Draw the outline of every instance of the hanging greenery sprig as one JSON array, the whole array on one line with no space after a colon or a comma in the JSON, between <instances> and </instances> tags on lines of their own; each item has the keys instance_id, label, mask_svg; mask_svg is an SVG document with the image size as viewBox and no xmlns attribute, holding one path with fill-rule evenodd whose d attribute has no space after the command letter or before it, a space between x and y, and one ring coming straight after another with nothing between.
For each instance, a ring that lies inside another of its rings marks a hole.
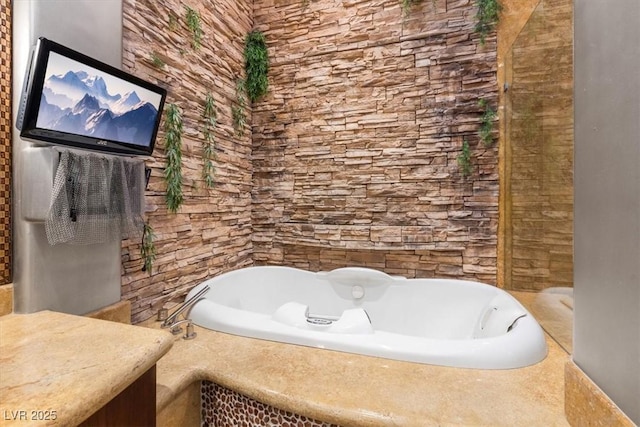
<instances>
[{"instance_id":1,"label":"hanging greenery sprig","mask_svg":"<svg viewBox=\"0 0 640 427\"><path fill-rule=\"evenodd\" d=\"M183 124L181 112L179 108L176 104L169 104L166 109L164 128L165 136L166 166L164 175L167 185L166 202L169 212L174 213L179 209L183 202L181 161L182 155L182 142Z\"/></svg>"},{"instance_id":2,"label":"hanging greenery sprig","mask_svg":"<svg viewBox=\"0 0 640 427\"><path fill-rule=\"evenodd\" d=\"M401 6L403 14L405 17L409 15L412 6L422 1L423 0L401 0Z\"/></svg>"},{"instance_id":3,"label":"hanging greenery sprig","mask_svg":"<svg viewBox=\"0 0 640 427\"><path fill-rule=\"evenodd\" d=\"M191 33L192 37L191 45L194 50L197 50L201 47L202 39L204 33L201 22L201 18L200 13L188 6L185 6L186 14L186 20L187 26Z\"/></svg>"},{"instance_id":4,"label":"hanging greenery sprig","mask_svg":"<svg viewBox=\"0 0 640 427\"><path fill-rule=\"evenodd\" d=\"M212 188L215 184L213 176L215 172L213 161L216 157L215 151L214 130L217 124L217 114L215 102L213 96L210 92L206 95L203 114L202 116L204 121L203 130L204 139L203 146L203 178L207 187Z\"/></svg>"},{"instance_id":5,"label":"hanging greenery sprig","mask_svg":"<svg viewBox=\"0 0 640 427\"><path fill-rule=\"evenodd\" d=\"M157 52L153 51L151 54L151 61L155 68L161 69L164 68L166 64L158 54Z\"/></svg>"},{"instance_id":6,"label":"hanging greenery sprig","mask_svg":"<svg viewBox=\"0 0 640 427\"><path fill-rule=\"evenodd\" d=\"M461 155L460 153L457 158L457 162L460 168L461 173L464 178L470 175L472 171L471 157L471 153L469 145L466 139L463 142Z\"/></svg>"},{"instance_id":7,"label":"hanging greenery sprig","mask_svg":"<svg viewBox=\"0 0 640 427\"><path fill-rule=\"evenodd\" d=\"M235 130L237 136L243 136L244 134L246 122L246 114L245 110L246 108L245 85L245 81L239 78L236 83L236 103L232 107L232 116L233 126Z\"/></svg>"},{"instance_id":8,"label":"hanging greenery sprig","mask_svg":"<svg viewBox=\"0 0 640 427\"><path fill-rule=\"evenodd\" d=\"M499 15L502 7L498 0L476 0L478 11L476 15L476 23L475 30L480 36L480 43L484 45L486 40L486 36L494 30L499 20Z\"/></svg>"},{"instance_id":9,"label":"hanging greenery sprig","mask_svg":"<svg viewBox=\"0 0 640 427\"><path fill-rule=\"evenodd\" d=\"M256 101L267 93L268 87L268 79L267 77L269 65L268 54L265 37L263 33L257 30L253 30L246 36L244 53L246 77L245 87L248 98L252 102Z\"/></svg>"},{"instance_id":10,"label":"hanging greenery sprig","mask_svg":"<svg viewBox=\"0 0 640 427\"><path fill-rule=\"evenodd\" d=\"M140 253L142 258L144 262L142 270L148 272L150 276L152 273L152 267L157 255L156 249L154 243L155 235L153 229L147 221L144 224L142 241Z\"/></svg>"},{"instance_id":11,"label":"hanging greenery sprig","mask_svg":"<svg viewBox=\"0 0 640 427\"><path fill-rule=\"evenodd\" d=\"M488 103L485 99L479 99L478 104L484 111L480 123L480 128L478 134L480 139L486 147L490 146L493 142L493 137L492 135L494 126L494 122L497 116L497 112L490 107Z\"/></svg>"}]
</instances>

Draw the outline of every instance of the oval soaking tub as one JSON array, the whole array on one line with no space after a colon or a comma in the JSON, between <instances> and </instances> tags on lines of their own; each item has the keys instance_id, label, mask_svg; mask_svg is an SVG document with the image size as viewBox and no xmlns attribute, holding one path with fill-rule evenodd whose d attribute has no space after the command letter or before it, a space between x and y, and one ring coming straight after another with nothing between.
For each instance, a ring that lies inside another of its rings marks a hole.
<instances>
[{"instance_id":1,"label":"oval soaking tub","mask_svg":"<svg viewBox=\"0 0 640 427\"><path fill-rule=\"evenodd\" d=\"M445 279L407 279L364 268L346 268L316 273L288 267L263 266L240 269L210 279L193 288L187 297L191 297L208 284L210 290L192 307L191 316L195 324L213 330L249 337L413 362L464 368L505 369L528 366L544 359L547 351L544 333L532 315L511 295L496 287L476 282Z\"/></svg>"}]
</instances>

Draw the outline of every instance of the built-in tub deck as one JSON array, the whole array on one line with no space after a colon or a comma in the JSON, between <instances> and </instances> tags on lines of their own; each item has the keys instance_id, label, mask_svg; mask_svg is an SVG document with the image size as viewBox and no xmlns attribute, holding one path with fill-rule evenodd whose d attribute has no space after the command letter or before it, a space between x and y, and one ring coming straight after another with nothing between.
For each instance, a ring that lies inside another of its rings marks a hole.
<instances>
[{"instance_id":1,"label":"built-in tub deck","mask_svg":"<svg viewBox=\"0 0 640 427\"><path fill-rule=\"evenodd\" d=\"M490 370L455 368L405 362L242 337L196 327L198 335L194 341L184 341L178 337L172 349L157 364L158 410L163 409L183 390L196 381L207 380L274 407L323 421L346 426L488 426L568 426L564 413L564 367L570 356L547 335L548 355L542 362L528 367L508 370Z\"/></svg>"}]
</instances>

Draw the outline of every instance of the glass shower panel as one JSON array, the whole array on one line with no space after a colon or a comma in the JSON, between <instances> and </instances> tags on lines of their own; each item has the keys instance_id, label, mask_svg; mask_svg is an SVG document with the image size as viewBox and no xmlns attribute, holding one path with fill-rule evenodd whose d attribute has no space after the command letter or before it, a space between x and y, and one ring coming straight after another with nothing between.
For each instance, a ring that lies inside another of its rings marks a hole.
<instances>
[{"instance_id":1,"label":"glass shower panel","mask_svg":"<svg viewBox=\"0 0 640 427\"><path fill-rule=\"evenodd\" d=\"M516 290L541 290L551 287L571 287L573 283L573 57L572 0L541 0L511 48L505 62L507 89L505 100L506 147L505 152L506 203L505 214L505 288Z\"/></svg>"}]
</instances>

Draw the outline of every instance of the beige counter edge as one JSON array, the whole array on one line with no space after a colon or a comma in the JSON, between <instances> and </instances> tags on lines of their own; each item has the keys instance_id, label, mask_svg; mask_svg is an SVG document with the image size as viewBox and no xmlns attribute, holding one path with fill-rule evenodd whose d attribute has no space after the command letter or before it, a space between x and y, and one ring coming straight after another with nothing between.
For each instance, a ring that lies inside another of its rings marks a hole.
<instances>
[{"instance_id":1,"label":"beige counter edge","mask_svg":"<svg viewBox=\"0 0 640 427\"><path fill-rule=\"evenodd\" d=\"M0 317L0 358L3 362L3 374L0 379L1 408L0 412L24 410L56 410L56 419L39 425L76 425L88 418L131 384L167 353L173 344L173 337L165 332L151 331L145 328L48 311L27 314L11 314ZM0 426L24 425L23 421L0 418ZM105 344L121 341L121 346L112 346ZM103 369L104 375L99 379L97 369ZM111 372L104 372L105 367ZM83 356L78 357L79 350Z\"/></svg>"}]
</instances>

